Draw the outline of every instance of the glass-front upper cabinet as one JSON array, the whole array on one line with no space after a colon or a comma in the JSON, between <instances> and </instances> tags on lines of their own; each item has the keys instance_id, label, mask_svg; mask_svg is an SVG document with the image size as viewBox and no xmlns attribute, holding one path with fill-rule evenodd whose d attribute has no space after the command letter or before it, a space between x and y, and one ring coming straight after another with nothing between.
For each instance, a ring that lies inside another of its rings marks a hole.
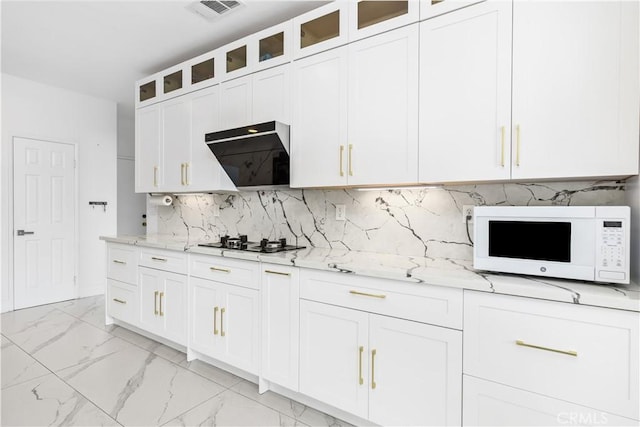
<instances>
[{"instance_id":1,"label":"glass-front upper cabinet","mask_svg":"<svg viewBox=\"0 0 640 427\"><path fill-rule=\"evenodd\" d=\"M474 4L482 2L486 0L420 0L420 20L424 20L456 10Z\"/></svg>"},{"instance_id":2,"label":"glass-front upper cabinet","mask_svg":"<svg viewBox=\"0 0 640 427\"><path fill-rule=\"evenodd\" d=\"M161 87L161 94L163 99L166 99L183 94L185 91L186 83L185 78L185 74L183 70L183 64L179 64L160 73L162 86Z\"/></svg>"},{"instance_id":3,"label":"glass-front upper cabinet","mask_svg":"<svg viewBox=\"0 0 640 427\"><path fill-rule=\"evenodd\" d=\"M348 43L348 24L349 2L343 1L339 1L327 4L297 17L293 19L293 43L294 59L301 58Z\"/></svg>"},{"instance_id":4,"label":"glass-front upper cabinet","mask_svg":"<svg viewBox=\"0 0 640 427\"><path fill-rule=\"evenodd\" d=\"M157 88L158 87L157 80L156 76L152 76L141 80L136 83L136 98L135 102L136 106L141 106L155 102L156 102L159 94Z\"/></svg>"},{"instance_id":5,"label":"glass-front upper cabinet","mask_svg":"<svg viewBox=\"0 0 640 427\"><path fill-rule=\"evenodd\" d=\"M255 56L252 61L255 66L253 71L261 70L282 64L291 60L292 40L291 42L292 26L292 20L287 22L274 26L254 34L251 37L251 43L255 48L254 52Z\"/></svg>"},{"instance_id":6,"label":"glass-front upper cabinet","mask_svg":"<svg viewBox=\"0 0 640 427\"><path fill-rule=\"evenodd\" d=\"M189 84L191 90L195 90L210 86L219 82L223 73L222 66L225 64L222 56L222 50L217 49L194 58L186 62L184 69L187 74L186 78Z\"/></svg>"},{"instance_id":7,"label":"glass-front upper cabinet","mask_svg":"<svg viewBox=\"0 0 640 427\"><path fill-rule=\"evenodd\" d=\"M221 48L224 56L223 80L227 80L247 74L253 71L253 66L252 61L255 56L255 47L251 42L250 37L246 37L231 43Z\"/></svg>"},{"instance_id":8,"label":"glass-front upper cabinet","mask_svg":"<svg viewBox=\"0 0 640 427\"><path fill-rule=\"evenodd\" d=\"M396 28L410 24L418 21L419 17L420 0L363 0L349 2L349 40L354 41Z\"/></svg>"}]
</instances>

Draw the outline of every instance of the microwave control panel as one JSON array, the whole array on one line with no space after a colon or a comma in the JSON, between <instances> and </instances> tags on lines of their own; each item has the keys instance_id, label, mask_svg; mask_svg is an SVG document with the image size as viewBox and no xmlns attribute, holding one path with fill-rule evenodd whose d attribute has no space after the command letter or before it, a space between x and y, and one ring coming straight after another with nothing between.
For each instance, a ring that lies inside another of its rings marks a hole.
<instances>
[{"instance_id":1,"label":"microwave control panel","mask_svg":"<svg viewBox=\"0 0 640 427\"><path fill-rule=\"evenodd\" d=\"M628 246L628 239L626 238L628 223L623 220L598 218L596 222L598 228L597 232L596 267L596 281L628 282L627 254Z\"/></svg>"}]
</instances>

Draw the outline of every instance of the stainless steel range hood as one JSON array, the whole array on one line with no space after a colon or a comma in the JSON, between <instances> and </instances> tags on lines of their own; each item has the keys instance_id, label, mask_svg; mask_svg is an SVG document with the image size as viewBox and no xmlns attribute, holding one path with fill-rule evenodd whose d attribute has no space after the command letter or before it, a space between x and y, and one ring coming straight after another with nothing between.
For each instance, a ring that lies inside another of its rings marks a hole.
<instances>
[{"instance_id":1,"label":"stainless steel range hood","mask_svg":"<svg viewBox=\"0 0 640 427\"><path fill-rule=\"evenodd\" d=\"M262 188L285 187L289 186L289 125L274 121L264 123L205 134L205 141L233 183L239 188L257 189Z\"/></svg>"}]
</instances>

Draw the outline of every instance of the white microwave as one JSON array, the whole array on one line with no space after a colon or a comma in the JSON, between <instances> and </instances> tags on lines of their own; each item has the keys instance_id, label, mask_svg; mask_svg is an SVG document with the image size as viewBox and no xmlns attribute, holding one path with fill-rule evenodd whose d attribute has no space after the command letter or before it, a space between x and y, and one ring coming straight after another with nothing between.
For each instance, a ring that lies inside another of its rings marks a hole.
<instances>
[{"instance_id":1,"label":"white microwave","mask_svg":"<svg viewBox=\"0 0 640 427\"><path fill-rule=\"evenodd\" d=\"M583 280L607 283L629 283L630 241L630 208L626 206L602 206L506 207L474 207L474 251L473 264L475 269L521 274Z\"/></svg>"}]
</instances>

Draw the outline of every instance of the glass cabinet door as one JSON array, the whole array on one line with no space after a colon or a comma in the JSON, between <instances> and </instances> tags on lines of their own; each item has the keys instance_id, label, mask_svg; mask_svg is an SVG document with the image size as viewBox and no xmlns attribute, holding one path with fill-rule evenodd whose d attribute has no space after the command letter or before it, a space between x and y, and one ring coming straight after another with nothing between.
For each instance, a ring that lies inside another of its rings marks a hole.
<instances>
[{"instance_id":1,"label":"glass cabinet door","mask_svg":"<svg viewBox=\"0 0 640 427\"><path fill-rule=\"evenodd\" d=\"M153 80L139 86L139 103L150 100L156 97L156 80Z\"/></svg>"},{"instance_id":2,"label":"glass cabinet door","mask_svg":"<svg viewBox=\"0 0 640 427\"><path fill-rule=\"evenodd\" d=\"M239 70L247 66L247 47L248 46L244 45L232 50L226 52L226 72L229 73Z\"/></svg>"},{"instance_id":3,"label":"glass cabinet door","mask_svg":"<svg viewBox=\"0 0 640 427\"><path fill-rule=\"evenodd\" d=\"M215 58L211 58L195 64L191 66L191 84L193 85L207 81L215 78Z\"/></svg>"},{"instance_id":4,"label":"glass cabinet door","mask_svg":"<svg viewBox=\"0 0 640 427\"><path fill-rule=\"evenodd\" d=\"M294 55L296 59L346 44L348 40L347 21L349 2L334 2L308 12L293 19L294 49Z\"/></svg>"},{"instance_id":5,"label":"glass cabinet door","mask_svg":"<svg viewBox=\"0 0 640 427\"><path fill-rule=\"evenodd\" d=\"M381 22L383 22L408 13L408 0L402 1L395 0L387 1L364 0L357 3L357 29L359 30Z\"/></svg>"},{"instance_id":6,"label":"glass cabinet door","mask_svg":"<svg viewBox=\"0 0 640 427\"><path fill-rule=\"evenodd\" d=\"M258 48L259 50L259 62L267 61L274 58L284 55L284 32L279 32L279 33L260 39Z\"/></svg>"},{"instance_id":7,"label":"glass cabinet door","mask_svg":"<svg viewBox=\"0 0 640 427\"><path fill-rule=\"evenodd\" d=\"M340 10L335 11L306 22L301 25L300 30L300 45L302 48L306 48L315 44L323 42L330 39L335 38L340 36L340 28L339 24L340 20Z\"/></svg>"},{"instance_id":8,"label":"glass cabinet door","mask_svg":"<svg viewBox=\"0 0 640 427\"><path fill-rule=\"evenodd\" d=\"M254 57L250 61L250 66L255 66L253 72L283 64L291 60L291 47L292 21L285 22L256 33L250 36L249 45L254 49L248 53Z\"/></svg>"},{"instance_id":9,"label":"glass cabinet door","mask_svg":"<svg viewBox=\"0 0 640 427\"><path fill-rule=\"evenodd\" d=\"M419 19L419 2L415 0L362 0L350 2L349 19L349 40L353 41L357 40L417 22Z\"/></svg>"},{"instance_id":10,"label":"glass cabinet door","mask_svg":"<svg viewBox=\"0 0 640 427\"><path fill-rule=\"evenodd\" d=\"M176 90L183 88L182 70L177 71L172 73L164 76L164 94L167 94Z\"/></svg>"}]
</instances>

